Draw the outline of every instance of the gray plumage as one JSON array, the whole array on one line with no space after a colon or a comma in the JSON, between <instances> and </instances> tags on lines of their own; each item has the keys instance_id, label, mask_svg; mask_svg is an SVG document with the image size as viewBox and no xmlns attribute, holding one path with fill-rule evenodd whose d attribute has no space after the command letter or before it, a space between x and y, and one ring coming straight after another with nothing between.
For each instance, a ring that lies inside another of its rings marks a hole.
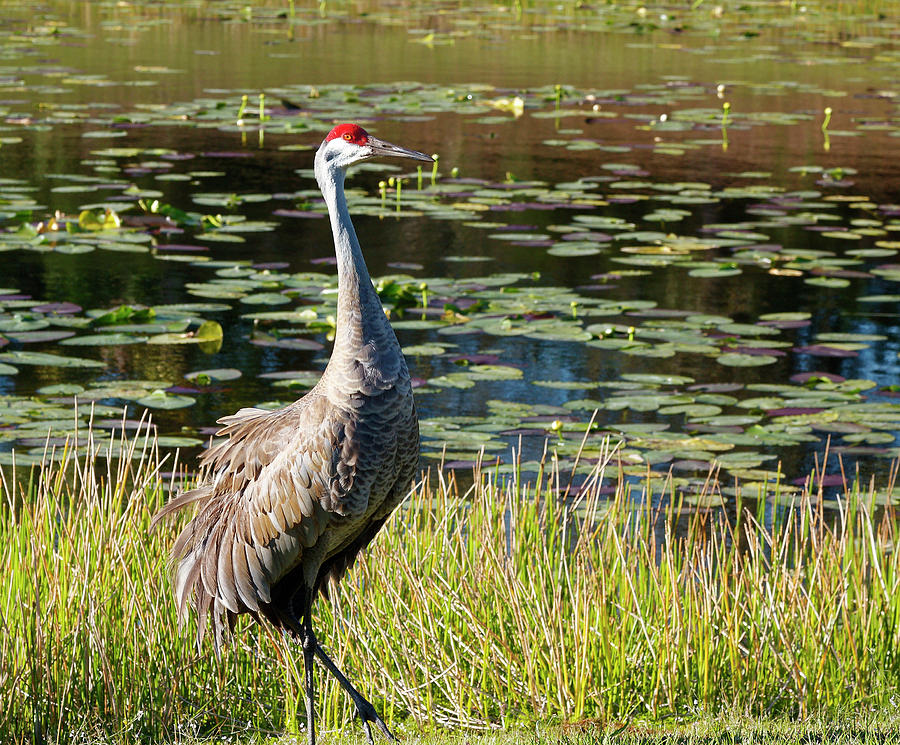
<instances>
[{"instance_id":1,"label":"gray plumage","mask_svg":"<svg viewBox=\"0 0 900 745\"><path fill-rule=\"evenodd\" d=\"M332 220L338 271L338 299L336 335L332 356L319 382L301 399L275 412L248 407L219 420L223 426L218 435L227 437L203 454L200 485L175 497L154 516L154 522L191 504L197 511L173 544L172 556L179 621L191 605L198 613L198 643L211 625L217 654L240 613L249 613L297 635L303 644L307 673L307 708L310 744L314 743L312 657L315 653L351 695L371 741L369 722L375 722L389 738L393 738L370 704L347 682L314 639L310 617L313 599L348 569L410 489L418 460L419 434L409 372L398 343L371 282L349 215L342 187L347 165L381 154L431 161L428 156L381 142L355 125L339 125L328 135L316 155L315 172Z\"/></svg>"}]
</instances>

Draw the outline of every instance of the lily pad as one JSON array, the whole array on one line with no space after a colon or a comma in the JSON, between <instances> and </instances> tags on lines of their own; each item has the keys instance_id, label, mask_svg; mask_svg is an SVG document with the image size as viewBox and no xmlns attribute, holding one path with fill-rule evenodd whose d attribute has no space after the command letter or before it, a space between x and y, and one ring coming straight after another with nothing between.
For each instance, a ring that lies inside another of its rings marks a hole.
<instances>
[{"instance_id":1,"label":"lily pad","mask_svg":"<svg viewBox=\"0 0 900 745\"><path fill-rule=\"evenodd\" d=\"M266 292L262 293L256 293L244 296L240 298L240 303L259 305L267 305L271 306L288 304L292 301L289 296L274 292Z\"/></svg>"},{"instance_id":2,"label":"lily pad","mask_svg":"<svg viewBox=\"0 0 900 745\"><path fill-rule=\"evenodd\" d=\"M20 365L93 369L106 367L105 363L99 361L81 358L58 355L50 353L43 353L15 350L0 354L0 363L7 363L11 365Z\"/></svg>"},{"instance_id":3,"label":"lily pad","mask_svg":"<svg viewBox=\"0 0 900 745\"><path fill-rule=\"evenodd\" d=\"M168 333L155 335L148 338L146 343L153 344L161 344L165 345L174 344L190 344L217 343L221 344L223 333L221 325L214 321L204 321L196 331L181 333Z\"/></svg>"},{"instance_id":4,"label":"lily pad","mask_svg":"<svg viewBox=\"0 0 900 745\"><path fill-rule=\"evenodd\" d=\"M64 345L81 346L113 346L144 343L149 337L143 336L130 335L125 333L102 333L100 334L90 334L64 339L60 343Z\"/></svg>"},{"instance_id":5,"label":"lily pad","mask_svg":"<svg viewBox=\"0 0 900 745\"><path fill-rule=\"evenodd\" d=\"M223 368L219 369L209 369L190 372L185 374L186 379L197 382L204 383L204 381L215 382L221 382L239 379L243 374L240 370L233 368Z\"/></svg>"},{"instance_id":6,"label":"lily pad","mask_svg":"<svg viewBox=\"0 0 900 745\"><path fill-rule=\"evenodd\" d=\"M185 408L191 406L195 403L195 399L188 396L171 394L167 393L163 390L156 390L149 394L136 399L137 404L150 408L167 410Z\"/></svg>"},{"instance_id":7,"label":"lily pad","mask_svg":"<svg viewBox=\"0 0 900 745\"><path fill-rule=\"evenodd\" d=\"M757 367L772 364L778 361L776 357L769 355L754 355L739 353L725 353L715 358L718 363L725 366L734 367Z\"/></svg>"}]
</instances>

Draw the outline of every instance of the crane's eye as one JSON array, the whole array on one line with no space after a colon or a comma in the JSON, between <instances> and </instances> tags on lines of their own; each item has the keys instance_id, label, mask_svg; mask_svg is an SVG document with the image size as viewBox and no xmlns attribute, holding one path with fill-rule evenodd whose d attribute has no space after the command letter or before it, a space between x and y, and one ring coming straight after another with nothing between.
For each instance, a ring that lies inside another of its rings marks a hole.
<instances>
[{"instance_id":1,"label":"crane's eye","mask_svg":"<svg viewBox=\"0 0 900 745\"><path fill-rule=\"evenodd\" d=\"M346 133L343 135L343 139L349 142L350 141L352 140L352 136L351 133Z\"/></svg>"}]
</instances>

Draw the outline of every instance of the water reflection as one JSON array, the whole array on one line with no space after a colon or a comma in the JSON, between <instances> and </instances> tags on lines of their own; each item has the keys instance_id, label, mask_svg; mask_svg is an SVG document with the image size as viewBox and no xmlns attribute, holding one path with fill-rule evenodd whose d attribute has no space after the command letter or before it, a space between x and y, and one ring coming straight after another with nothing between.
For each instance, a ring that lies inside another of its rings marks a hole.
<instances>
[{"instance_id":1,"label":"water reflection","mask_svg":"<svg viewBox=\"0 0 900 745\"><path fill-rule=\"evenodd\" d=\"M864 213L884 223L893 213L874 209L896 195L895 131L875 128L858 137L837 134L861 122L890 120L894 106L868 89L890 79L891 68L873 69L862 79L858 52L836 51L825 65L809 64L813 45L778 44L753 50L728 42L714 47L694 37L669 45L613 34L602 37L569 29L560 34L497 33L495 17L481 17L490 31L454 38L452 44L418 44L404 28L354 16L303 26L288 24L273 4L259 23L221 22L212 7L142 9L58 2L46 16L70 24L53 45L23 44L25 64L2 106L19 143L0 148L1 173L26 178L42 211L75 214L88 202L134 201L119 184L84 192L59 190L71 181L58 175L106 175L182 209L203 210L193 200L198 192L275 195L235 210L250 220L279 220L275 230L251 234L242 244L203 244L198 254L220 260L286 265L285 272L331 269L315 262L332 254L327 220L272 217L278 209L303 210L318 202L310 177L311 153L280 149L298 144L314 146L321 137L304 110L339 84L349 105L377 97L379 136L439 154L444 177L455 166L464 178L485 179L492 188L533 180L552 185L597 176L596 195L608 203L537 209L537 204L480 203L484 210L471 215L526 233L552 234L579 212L627 220L643 230L702 237L714 226L734 226L814 204L845 226ZM490 355L524 370L522 380L480 382L471 388L421 392L418 405L424 418L457 414L483 416L494 398L562 407L583 394L535 387L533 380L614 381L627 374L676 372L704 384L784 382L799 372L818 371L891 385L897 377L898 327L892 307L874 315L856 301L861 294L892 294L893 280L851 275L845 289L810 286L799 276L773 276L763 263L742 265L739 276L694 279L681 269L646 267L642 275L608 278L623 269L617 244L602 243L598 255L559 258L543 247L489 239L489 232L457 220L407 219L360 213L355 220L373 276L396 273L392 263L423 264L416 277L478 277L487 272L539 272L541 285L581 288L584 296L656 302L659 308L728 317L737 323L753 323L763 314L802 310L811 313L810 325L783 332L793 346L810 347L823 332L882 334L886 339L845 358L786 353L766 368L727 368L700 354L658 358L625 355L570 342L475 333L453 337L452 355ZM210 315L226 330L222 351L210 356L193 347L119 347L97 352L115 376L178 382L192 369L238 367L245 377L198 396L198 405L158 416L166 432L202 426L239 407L291 396L258 376L265 372L323 367L322 353L249 345L255 327L239 305ZM158 260L152 253L116 256L104 251L75 255L15 251L7 254L7 273L17 290L40 300L73 302L86 308L190 302L185 285L210 279L204 266ZM497 96L564 82L567 90L593 90L576 117L543 118L527 115L503 124L466 114L464 101L488 81ZM174 102L219 101L265 88L274 115L261 142L253 130L190 115L147 126L140 115ZM678 223L648 222L656 186L701 181L712 190L746 186L745 194L691 207ZM386 104L381 92L355 90L362 68L367 82L414 80L446 87L446 99L464 104L428 113ZM844 254L844 245L803 223L767 227L767 245ZM717 86L724 79L730 110L726 149L720 120L678 129L679 115L692 108L720 108ZM3 380L7 393L32 394L41 386L74 379L72 373L47 368ZM459 369L450 357L412 357L413 374L425 380ZM800 476L812 465L809 445L778 448L785 472ZM97 153L124 143L136 149L164 148L179 155L168 160L145 154L121 161ZM837 89L841 95L831 125L834 135L826 153L816 118ZM615 409L600 415L602 425L659 421L657 413ZM795 194L797 205L753 197L752 185L774 183ZM361 172L350 183L364 195L375 195L385 172ZM191 230L167 230L154 236L159 245L196 243ZM840 182L790 170L801 164L848 173ZM871 206L862 212L850 202L821 203L822 195L866 195ZM434 331L400 330L403 346L435 341ZM451 34L440 15L423 14L421 27ZM539 456L544 437L525 438L526 460ZM488 257L488 264L445 261L451 255ZM734 246L709 251L705 259L730 260ZM640 312L625 312L615 323L640 324ZM561 138L592 146L572 149L549 144ZM117 136L106 139L84 136L105 128ZM664 419L683 428L688 415ZM223 174L193 179L195 170Z\"/></svg>"}]
</instances>

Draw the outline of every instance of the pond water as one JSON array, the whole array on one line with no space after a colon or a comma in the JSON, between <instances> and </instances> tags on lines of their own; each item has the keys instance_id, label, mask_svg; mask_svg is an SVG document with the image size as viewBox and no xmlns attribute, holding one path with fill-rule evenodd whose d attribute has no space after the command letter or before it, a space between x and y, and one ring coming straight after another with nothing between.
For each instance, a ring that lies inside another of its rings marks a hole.
<instances>
[{"instance_id":1,"label":"pond water","mask_svg":"<svg viewBox=\"0 0 900 745\"><path fill-rule=\"evenodd\" d=\"M330 232L311 172L313 151L335 121L357 121L389 141L440 155L434 174L387 162L367 164L349 177L351 211L369 264L417 379L425 464L440 458L464 467L481 448L510 467L510 446L520 442L529 469L548 443L571 461L596 408L587 461L605 432L623 436L623 463L637 474L674 472L679 488L695 489L715 461L723 483L801 482L828 455L827 471L887 486L900 428L898 399L900 211L898 193L900 26L877 1L849 16L764 1L741 6L590 5L439 3L256 3L4 3L0 31L0 247L6 264L0 294L1 461L39 459L49 430L57 443L74 428L71 401L93 402L99 424L110 431L123 404L134 419L149 407L165 445L199 448L217 418L246 405L281 405L310 387L327 360L335 284ZM843 477L824 479L831 492Z\"/></svg>"}]
</instances>

